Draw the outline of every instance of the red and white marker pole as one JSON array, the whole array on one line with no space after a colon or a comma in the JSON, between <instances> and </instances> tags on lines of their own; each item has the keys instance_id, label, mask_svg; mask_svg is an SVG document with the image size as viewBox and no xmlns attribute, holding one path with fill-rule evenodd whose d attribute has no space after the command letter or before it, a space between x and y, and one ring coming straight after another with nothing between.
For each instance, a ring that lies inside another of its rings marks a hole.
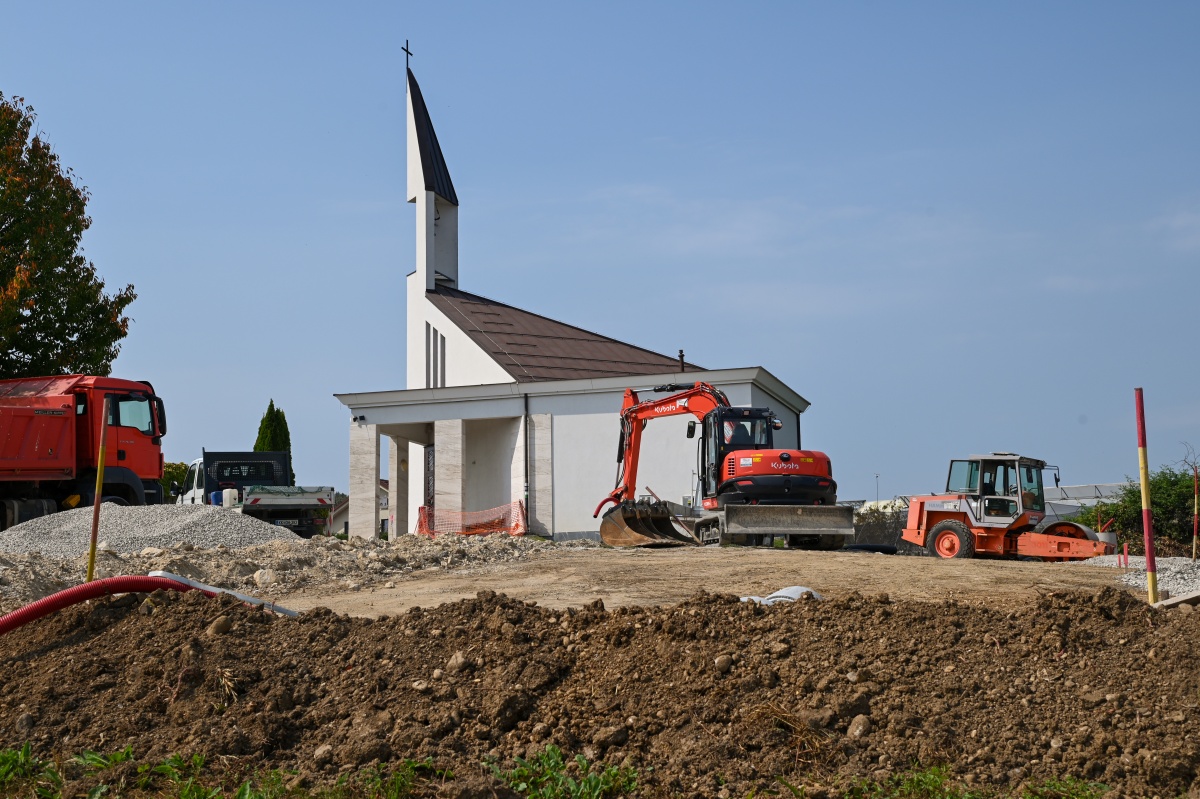
<instances>
[{"instance_id":1,"label":"red and white marker pole","mask_svg":"<svg viewBox=\"0 0 1200 799\"><path fill-rule=\"evenodd\" d=\"M1197 538L1200 531L1200 468L1193 464L1194 482L1194 507L1192 561L1196 561L1197 555Z\"/></svg>"},{"instance_id":2,"label":"red and white marker pole","mask_svg":"<svg viewBox=\"0 0 1200 799\"><path fill-rule=\"evenodd\" d=\"M1139 387L1135 389L1139 463L1141 489L1148 599L1151 605L1158 601L1158 591L1153 536L1153 519L1150 501L1149 477L1144 414L1143 389Z\"/></svg>"}]
</instances>

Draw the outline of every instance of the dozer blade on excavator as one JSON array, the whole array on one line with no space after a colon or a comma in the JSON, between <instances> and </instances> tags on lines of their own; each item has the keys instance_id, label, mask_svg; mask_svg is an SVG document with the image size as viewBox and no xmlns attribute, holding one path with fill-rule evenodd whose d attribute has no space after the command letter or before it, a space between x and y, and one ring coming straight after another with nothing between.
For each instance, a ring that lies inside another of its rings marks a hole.
<instances>
[{"instance_id":1,"label":"dozer blade on excavator","mask_svg":"<svg viewBox=\"0 0 1200 799\"><path fill-rule=\"evenodd\" d=\"M599 532L602 543L612 546L667 546L696 545L696 541L690 533L681 529L673 522L671 512L663 502L634 502L626 501L614 506L602 517Z\"/></svg>"},{"instance_id":2,"label":"dozer blade on excavator","mask_svg":"<svg viewBox=\"0 0 1200 799\"><path fill-rule=\"evenodd\" d=\"M853 508L849 506L826 505L725 505L725 528L721 543L761 543L763 537L784 538L789 546L808 547L819 549L840 549L844 544L854 542Z\"/></svg>"}]
</instances>

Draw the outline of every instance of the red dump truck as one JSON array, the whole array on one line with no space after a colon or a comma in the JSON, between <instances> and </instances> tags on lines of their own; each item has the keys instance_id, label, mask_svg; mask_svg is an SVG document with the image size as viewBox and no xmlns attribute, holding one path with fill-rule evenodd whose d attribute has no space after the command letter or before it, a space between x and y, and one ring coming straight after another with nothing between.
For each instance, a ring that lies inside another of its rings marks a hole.
<instances>
[{"instance_id":1,"label":"red dump truck","mask_svg":"<svg viewBox=\"0 0 1200 799\"><path fill-rule=\"evenodd\" d=\"M94 499L102 410L105 397L111 398L102 499L124 505L161 504L165 498L160 482L163 472L162 437L166 431L165 408L149 382L80 375L0 380L0 530L28 519L92 503Z\"/></svg>"}]
</instances>

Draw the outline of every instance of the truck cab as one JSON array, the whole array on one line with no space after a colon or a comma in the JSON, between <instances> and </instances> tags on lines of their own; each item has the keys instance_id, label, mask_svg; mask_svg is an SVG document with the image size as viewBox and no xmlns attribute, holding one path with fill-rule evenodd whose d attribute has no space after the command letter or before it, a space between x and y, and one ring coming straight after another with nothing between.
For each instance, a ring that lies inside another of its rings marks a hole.
<instances>
[{"instance_id":1,"label":"truck cab","mask_svg":"<svg viewBox=\"0 0 1200 799\"><path fill-rule=\"evenodd\" d=\"M166 409L150 383L103 376L67 375L0 380L0 499L9 504L1 526L32 512L21 503L37 503L38 515L90 503L94 497L104 402L109 400L104 478L101 494L105 501L131 505L158 504L164 500L160 480L163 472L162 439L166 432Z\"/></svg>"}]
</instances>

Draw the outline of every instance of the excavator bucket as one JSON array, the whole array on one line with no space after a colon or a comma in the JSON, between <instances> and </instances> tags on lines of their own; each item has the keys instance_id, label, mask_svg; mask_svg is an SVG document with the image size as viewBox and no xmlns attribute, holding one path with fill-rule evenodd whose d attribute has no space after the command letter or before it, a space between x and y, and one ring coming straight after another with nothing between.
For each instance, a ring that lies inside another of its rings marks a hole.
<instances>
[{"instance_id":1,"label":"excavator bucket","mask_svg":"<svg viewBox=\"0 0 1200 799\"><path fill-rule=\"evenodd\" d=\"M631 502L627 501L614 506L602 517L599 532L602 543L612 546L669 546L692 545L697 543L690 533L676 525L668 508L662 502Z\"/></svg>"},{"instance_id":2,"label":"excavator bucket","mask_svg":"<svg viewBox=\"0 0 1200 799\"><path fill-rule=\"evenodd\" d=\"M728 505L724 508L726 525L722 543L764 543L761 537L784 538L789 546L823 549L839 549L845 544L854 542L853 507L833 505Z\"/></svg>"}]
</instances>

